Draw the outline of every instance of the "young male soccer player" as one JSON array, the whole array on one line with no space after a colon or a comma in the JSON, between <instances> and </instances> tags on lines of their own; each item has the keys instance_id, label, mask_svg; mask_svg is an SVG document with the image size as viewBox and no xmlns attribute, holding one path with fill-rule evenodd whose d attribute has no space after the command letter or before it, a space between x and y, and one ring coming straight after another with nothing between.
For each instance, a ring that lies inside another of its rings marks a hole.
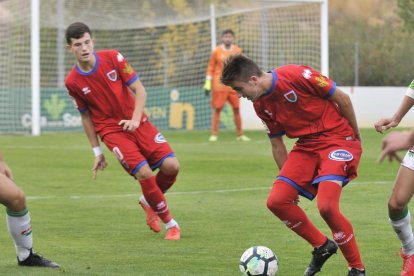
<instances>
[{"instance_id":1,"label":"young male soccer player","mask_svg":"<svg viewBox=\"0 0 414 276\"><path fill-rule=\"evenodd\" d=\"M0 155L0 203L6 207L6 215L8 230L14 241L17 255L17 261L19 266L35 266L40 267L59 268L58 264L43 257L36 253L32 249L32 228L30 214L26 204L26 198L24 192L14 183L11 170L5 161L1 152Z\"/></svg>"},{"instance_id":2,"label":"young male soccer player","mask_svg":"<svg viewBox=\"0 0 414 276\"><path fill-rule=\"evenodd\" d=\"M305 276L314 275L320 271L325 261L335 253L339 247L348 263L348 275L365 275L365 271L351 224L340 212L339 201L343 186L357 176L357 168L361 153L360 136L352 104L348 95L337 88L335 83L310 67L298 65L288 65L277 68L269 72L263 72L254 61L242 55L230 57L224 68L221 80L225 84L233 87L239 95L254 102L254 109L267 128L272 148L272 153L280 172L273 184L267 203L268 208L288 227L314 247L311 261L304 274ZM318 196L317 206L320 214L330 228L335 242L329 239L315 227L303 211L296 203L298 194L310 199ZM284 134L291 138L298 138L292 150L288 153L282 137Z\"/></svg>"},{"instance_id":3,"label":"young male soccer player","mask_svg":"<svg viewBox=\"0 0 414 276\"><path fill-rule=\"evenodd\" d=\"M411 224L411 216L407 206L414 194L414 130L404 132L395 132L391 133L384 138L382 144L383 150L378 161L382 162L387 155L390 160L396 159L402 163L395 180L393 190L388 202L388 210L389 220L391 225L401 242L402 247L400 251L400 255L403 260L403 267L400 276L414 276L414 237ZM408 89L398 109L393 117L379 120L375 125L375 129L381 133L390 128L397 127L407 112L411 109L414 104L414 79ZM397 154L397 150L408 149L408 150L402 162Z\"/></svg>"},{"instance_id":4,"label":"young male soccer player","mask_svg":"<svg viewBox=\"0 0 414 276\"><path fill-rule=\"evenodd\" d=\"M223 85L220 81L224 61L231 55L238 54L242 52L241 48L234 44L234 33L231 29L227 29L222 32L221 38L223 42L212 51L208 64L204 88L206 95L210 94L212 88L211 105L213 109L211 127L211 135L209 139L210 142L216 142L218 139L218 135L220 123L220 114L227 100L232 107L234 118L234 123L236 127L237 137L237 141L250 141L250 138L243 134L242 126L242 122L240 114L240 100L236 92L229 87Z\"/></svg>"},{"instance_id":5,"label":"young male soccer player","mask_svg":"<svg viewBox=\"0 0 414 276\"><path fill-rule=\"evenodd\" d=\"M66 78L65 84L81 115L83 126L95 154L95 160L93 168L93 177L96 177L97 170L103 170L107 165L105 158L99 146L98 135L108 148L116 157L127 172L139 180L143 194L138 201L147 214L147 223L154 232L161 232L159 218L164 222L167 232L165 239L172 240L180 240L180 230L179 226L170 213L164 194L175 182L179 169L179 163L169 145L162 135L149 120L144 111L146 99L146 92L136 73L122 55L117 50L110 50L94 51L94 44L89 27L83 23L77 22L70 25L66 31L67 48L74 56L77 63ZM158 174L154 175L153 170L159 168Z\"/></svg>"}]
</instances>

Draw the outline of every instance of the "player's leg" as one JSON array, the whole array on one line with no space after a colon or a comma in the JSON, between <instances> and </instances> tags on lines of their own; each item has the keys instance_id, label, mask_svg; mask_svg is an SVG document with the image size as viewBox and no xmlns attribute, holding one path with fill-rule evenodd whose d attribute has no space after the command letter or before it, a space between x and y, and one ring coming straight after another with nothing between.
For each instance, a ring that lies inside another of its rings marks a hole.
<instances>
[{"instance_id":1,"label":"player's leg","mask_svg":"<svg viewBox=\"0 0 414 276\"><path fill-rule=\"evenodd\" d=\"M348 219L340 212L339 202L342 189L342 181L325 181L318 184L318 199L317 203L318 209L322 217L331 229L335 241L338 245L348 263L348 267L352 269L353 268L364 273L364 268L352 226Z\"/></svg>"},{"instance_id":2,"label":"player's leg","mask_svg":"<svg viewBox=\"0 0 414 276\"><path fill-rule=\"evenodd\" d=\"M211 135L209 139L210 142L216 142L218 139L218 135L220 123L220 120L221 108L214 108L212 113L211 126Z\"/></svg>"},{"instance_id":3,"label":"player's leg","mask_svg":"<svg viewBox=\"0 0 414 276\"><path fill-rule=\"evenodd\" d=\"M180 239L180 230L178 224L172 217L163 193L169 189L175 182L180 167L172 149L163 136L153 124L146 122L140 126L135 135L140 147L140 151L146 159L148 163L138 170L137 176L143 189L143 194L145 199L165 224L167 230L166 239L175 240ZM157 176L154 176L152 171L159 169ZM155 182L156 187L152 187Z\"/></svg>"},{"instance_id":4,"label":"player's leg","mask_svg":"<svg viewBox=\"0 0 414 276\"><path fill-rule=\"evenodd\" d=\"M401 250L401 256L403 259L403 268L400 275L414 275L414 237L411 224L411 216L408 208L408 204L414 193L414 172L410 166L410 157L406 156L403 161L402 165L399 170L392 193L388 202L389 220L391 225L401 242L402 247Z\"/></svg>"},{"instance_id":5,"label":"player's leg","mask_svg":"<svg viewBox=\"0 0 414 276\"><path fill-rule=\"evenodd\" d=\"M216 142L218 139L218 134L220 126L220 115L226 101L226 93L220 90L217 86L213 85L213 88L211 101L211 105L213 109L211 123L211 135L209 139L210 142Z\"/></svg>"},{"instance_id":6,"label":"player's leg","mask_svg":"<svg viewBox=\"0 0 414 276\"><path fill-rule=\"evenodd\" d=\"M6 206L6 219L9 232L14 241L18 262L19 265L28 266L41 266L55 268L59 267L57 264L42 257L32 251L32 228L30 214L28 209L26 206L26 200L24 192L10 179L4 175L0 173L0 203Z\"/></svg>"},{"instance_id":7,"label":"player's leg","mask_svg":"<svg viewBox=\"0 0 414 276\"><path fill-rule=\"evenodd\" d=\"M156 175L156 181L159 187L163 193L166 193L169 188L176 182L176 179L180 169L180 166L177 158L175 157L167 157L162 163L157 174Z\"/></svg>"},{"instance_id":8,"label":"player's leg","mask_svg":"<svg viewBox=\"0 0 414 276\"><path fill-rule=\"evenodd\" d=\"M272 210L285 224L308 242L313 248L311 261L306 270L304 275L307 276L313 275L321 270L323 265L332 255L336 253L338 247L335 242L327 238L308 218L305 213L296 203L298 193L309 199L313 199L317 193L317 189L311 185L318 167L319 161L317 155L314 154L313 150L309 150L307 145L304 149L300 144L296 144L289 154L278 176L269 198L273 203L267 204L273 205Z\"/></svg>"},{"instance_id":9,"label":"player's leg","mask_svg":"<svg viewBox=\"0 0 414 276\"><path fill-rule=\"evenodd\" d=\"M125 133L109 133L102 138L102 140L108 148L115 156L126 171L131 175L139 179L137 175L142 167L146 166L146 170L142 171L142 179L149 178L149 180L145 181L146 185L142 185L141 181L139 180L143 194L139 199L139 203L146 214L146 221L151 230L157 233L161 231L161 227L158 215L155 212L157 202L150 201L145 199L145 194L153 192L162 194L156 182L155 177L152 172L145 157L143 155L140 148L138 147L136 138L133 134ZM139 127L145 128L144 124ZM155 139L152 135L150 139Z\"/></svg>"},{"instance_id":10,"label":"player's leg","mask_svg":"<svg viewBox=\"0 0 414 276\"><path fill-rule=\"evenodd\" d=\"M242 123L242 121L240 113L240 99L236 92L232 90L228 93L228 97L227 99L233 110L234 119L234 123L236 128L237 140L245 142L250 141L250 138L243 134Z\"/></svg>"},{"instance_id":11,"label":"player's leg","mask_svg":"<svg viewBox=\"0 0 414 276\"><path fill-rule=\"evenodd\" d=\"M135 175L141 185L144 199L140 198L150 206L161 219L165 225L167 230L166 239L175 240L180 239L180 230L177 222L173 218L170 212L165 198L163 193L156 183L156 178L153 174L152 169L146 164L144 164Z\"/></svg>"},{"instance_id":12,"label":"player's leg","mask_svg":"<svg viewBox=\"0 0 414 276\"><path fill-rule=\"evenodd\" d=\"M307 216L303 210L295 203L299 192L293 187L284 181L280 180L276 180L273 184L273 186L267 201L267 206L273 214L274 214L290 229L310 243L315 248L319 247L327 241L327 237L317 229Z\"/></svg>"}]
</instances>

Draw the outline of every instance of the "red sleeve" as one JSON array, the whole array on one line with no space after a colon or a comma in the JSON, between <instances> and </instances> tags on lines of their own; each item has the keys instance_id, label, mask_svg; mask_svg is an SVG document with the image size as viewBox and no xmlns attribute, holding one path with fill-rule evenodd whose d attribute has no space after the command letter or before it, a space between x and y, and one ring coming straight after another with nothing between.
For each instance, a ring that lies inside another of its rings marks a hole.
<instances>
[{"instance_id":1,"label":"red sleeve","mask_svg":"<svg viewBox=\"0 0 414 276\"><path fill-rule=\"evenodd\" d=\"M136 71L134 71L134 70L128 62L123 56L122 54L117 51L114 51L114 63L117 65L121 79L128 85L132 84L137 78L138 80L138 75Z\"/></svg>"},{"instance_id":2,"label":"red sleeve","mask_svg":"<svg viewBox=\"0 0 414 276\"><path fill-rule=\"evenodd\" d=\"M327 77L312 68L305 66L300 66L300 71L296 73L299 77L299 83L301 83L309 93L314 94L323 98L329 98L334 92L336 88L336 83Z\"/></svg>"},{"instance_id":3,"label":"red sleeve","mask_svg":"<svg viewBox=\"0 0 414 276\"><path fill-rule=\"evenodd\" d=\"M65 82L65 85L67 89L68 93L72 100L74 105L81 113L86 111L88 109L87 105L84 101L84 100L79 97L77 92L76 91L76 87L75 89L70 86L68 82Z\"/></svg>"},{"instance_id":4,"label":"red sleeve","mask_svg":"<svg viewBox=\"0 0 414 276\"><path fill-rule=\"evenodd\" d=\"M269 115L264 112L260 111L261 109L255 107L256 113L257 115L261 120L266 130L269 137L271 138L275 137L279 137L285 135L285 131L281 125L280 125L272 119L271 119Z\"/></svg>"}]
</instances>

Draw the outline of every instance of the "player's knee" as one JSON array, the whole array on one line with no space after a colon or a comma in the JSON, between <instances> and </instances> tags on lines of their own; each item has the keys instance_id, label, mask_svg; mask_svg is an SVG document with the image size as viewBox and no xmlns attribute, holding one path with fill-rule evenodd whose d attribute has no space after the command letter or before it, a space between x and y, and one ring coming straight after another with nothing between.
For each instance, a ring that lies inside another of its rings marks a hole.
<instances>
[{"instance_id":1,"label":"player's knee","mask_svg":"<svg viewBox=\"0 0 414 276\"><path fill-rule=\"evenodd\" d=\"M267 200L266 205L267 203L267 208L271 211L276 214L282 212L283 212L284 209L288 207L288 205L285 199L281 198L282 197L274 196L270 195Z\"/></svg>"},{"instance_id":2,"label":"player's knee","mask_svg":"<svg viewBox=\"0 0 414 276\"><path fill-rule=\"evenodd\" d=\"M167 158L163 163L160 169L161 169L162 172L167 175L176 175L178 174L180 169L180 165L177 159L175 157L173 158Z\"/></svg>"},{"instance_id":3,"label":"player's knee","mask_svg":"<svg viewBox=\"0 0 414 276\"><path fill-rule=\"evenodd\" d=\"M329 204L323 204L319 205L318 203L318 209L321 216L325 221L331 219L337 211Z\"/></svg>"},{"instance_id":4,"label":"player's knee","mask_svg":"<svg viewBox=\"0 0 414 276\"><path fill-rule=\"evenodd\" d=\"M11 210L14 211L18 211L23 210L26 206L26 198L24 193L23 190L17 187L17 189L15 193L13 193L13 195L7 202L6 207Z\"/></svg>"},{"instance_id":5,"label":"player's knee","mask_svg":"<svg viewBox=\"0 0 414 276\"><path fill-rule=\"evenodd\" d=\"M139 180L145 180L150 178L154 175L152 170L151 170L149 166L144 166L136 173L135 177Z\"/></svg>"},{"instance_id":6,"label":"player's knee","mask_svg":"<svg viewBox=\"0 0 414 276\"><path fill-rule=\"evenodd\" d=\"M405 203L401 202L398 201L392 198L388 201L388 209L390 213L401 213L404 209L406 205Z\"/></svg>"}]
</instances>

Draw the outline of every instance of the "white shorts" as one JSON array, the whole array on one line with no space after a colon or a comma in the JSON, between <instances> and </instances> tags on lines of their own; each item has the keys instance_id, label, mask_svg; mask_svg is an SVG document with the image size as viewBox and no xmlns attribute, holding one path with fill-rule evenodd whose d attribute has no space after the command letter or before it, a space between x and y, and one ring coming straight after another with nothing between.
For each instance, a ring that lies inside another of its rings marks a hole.
<instances>
[{"instance_id":1,"label":"white shorts","mask_svg":"<svg viewBox=\"0 0 414 276\"><path fill-rule=\"evenodd\" d=\"M414 171L414 147L411 147L407 152L403 160L402 161L401 165L410 169Z\"/></svg>"}]
</instances>

